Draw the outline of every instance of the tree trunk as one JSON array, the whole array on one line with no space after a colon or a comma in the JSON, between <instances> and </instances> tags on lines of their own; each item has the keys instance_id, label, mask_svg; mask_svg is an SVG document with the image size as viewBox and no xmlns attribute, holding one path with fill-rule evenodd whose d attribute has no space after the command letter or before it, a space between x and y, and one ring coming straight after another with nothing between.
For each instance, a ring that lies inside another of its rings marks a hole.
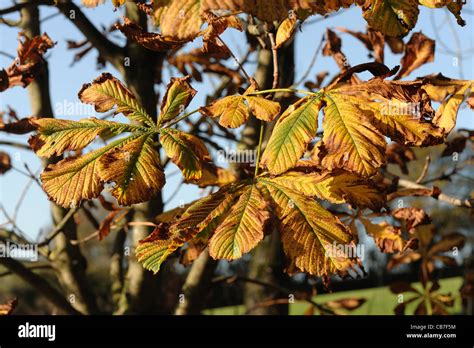
<instances>
[{"instance_id":1,"label":"tree trunk","mask_svg":"<svg viewBox=\"0 0 474 348\"><path fill-rule=\"evenodd\" d=\"M284 273L285 260L278 231L273 231L271 235L267 236L254 250L248 266L248 278L257 279L271 284L280 285L284 284L288 278ZM270 301L275 299L288 298L287 294L279 292L273 289L262 287L259 285L247 283L244 289L244 303L248 314L263 315L288 315L288 304L282 304L258 307L258 304L264 301ZM280 76L280 86L285 87L289 86L293 83L294 77L294 45L291 43L278 51L278 57ZM255 78L259 84L261 89L268 89L272 87L273 77L273 64L272 51L267 49L262 49L259 51L257 72ZM254 144L253 148L257 147L258 139L258 130L261 122L254 118L254 125L249 123L250 127L246 127L242 136L246 139L245 144L250 147ZM264 144L267 142L274 124L267 124L265 128L265 133ZM284 101L281 101L283 109L288 104Z\"/></svg>"},{"instance_id":2,"label":"tree trunk","mask_svg":"<svg viewBox=\"0 0 474 348\"><path fill-rule=\"evenodd\" d=\"M131 246L124 286L117 314L149 314L155 312L156 304L159 298L158 287L159 276L154 276L152 272L145 270L135 257L134 251L139 241L147 237L152 230L147 226L134 226L131 230L130 242ZM149 50L135 42L128 40L126 45L124 64L126 83L141 104L156 122L157 116L157 96L154 89L155 83L155 69L164 57L160 54ZM161 193L148 202L140 204L134 206L132 221L139 222L152 221L154 217L164 210ZM126 6L127 17L140 24L144 28L148 27L146 14L138 9L135 3L127 1Z\"/></svg>"}]
</instances>

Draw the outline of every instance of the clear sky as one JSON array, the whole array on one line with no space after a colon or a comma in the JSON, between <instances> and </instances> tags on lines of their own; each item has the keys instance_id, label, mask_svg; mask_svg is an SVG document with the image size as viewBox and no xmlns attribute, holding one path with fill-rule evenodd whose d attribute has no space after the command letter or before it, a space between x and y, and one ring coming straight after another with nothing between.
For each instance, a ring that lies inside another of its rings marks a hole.
<instances>
[{"instance_id":1,"label":"clear sky","mask_svg":"<svg viewBox=\"0 0 474 348\"><path fill-rule=\"evenodd\" d=\"M96 115L88 108L81 105L76 97L83 83L90 82L102 72L95 69L97 53L91 53L80 62L71 67L74 52L67 50L66 39L81 40L84 36L61 14L44 21L43 30L58 44L46 54L50 67L51 92L53 106L58 112L55 117L75 120ZM417 26L412 32L421 31L430 38L437 39L436 59L434 63L427 64L414 72L409 78L441 72L446 76L454 78L474 79L474 34L473 7L470 1L463 13L468 26L462 28L457 25L453 16L443 9L433 10L422 8ZM327 27L334 28L343 26L351 30L365 31L366 24L359 8L352 8L320 21L321 17L312 17L303 26L296 39L296 80L305 72ZM17 225L32 238L36 238L40 230L47 231L51 222L46 196L36 183L28 185L28 192L17 213ZM0 177L0 201L10 216L14 215L18 201L30 180L12 169L5 175ZM201 190L191 185L184 185L177 194L173 194L181 181L181 176L175 174L168 178L163 195L168 209L197 198ZM0 110L5 110L8 105L15 109L20 117L30 116L30 111L27 90L17 87L0 93ZM369 62L368 52L360 42L346 34L340 34L343 40L343 50L352 65ZM31 152L0 146L1 150L7 152L11 155L14 168L24 169L25 162L34 173L41 169L39 159ZM115 12L109 3L94 9L83 9L96 26L108 26L121 16L120 11ZM16 54L18 29L0 25L0 51L12 55ZM245 52L245 39L242 34L229 29L224 38L239 57ZM313 79L316 73L326 70L332 73L338 70L332 59L319 55L310 75ZM207 93L213 90L212 80L206 79L203 84L192 83L199 92L189 109L201 106ZM459 112L458 128L474 128L473 113L464 109ZM387 48L385 64L391 68L399 63L401 55L392 55ZM41 6L41 17L46 18L58 12L53 8ZM6 136L0 133L0 138L26 143L26 136ZM0 54L0 67L7 67L11 62L10 58ZM75 107L74 114L59 114L62 106ZM5 0L0 0L0 9L9 6L12 2ZM119 77L111 66L107 65L103 71L107 71ZM463 60L456 59L456 53L462 50ZM176 172L177 168L171 164L168 173ZM119 33L114 33L114 40L121 41ZM232 143L220 143L225 147L232 147ZM5 217L0 215L0 224L5 221ZM164 71L165 77L169 77L169 71ZM174 75L180 76L175 70Z\"/></svg>"}]
</instances>

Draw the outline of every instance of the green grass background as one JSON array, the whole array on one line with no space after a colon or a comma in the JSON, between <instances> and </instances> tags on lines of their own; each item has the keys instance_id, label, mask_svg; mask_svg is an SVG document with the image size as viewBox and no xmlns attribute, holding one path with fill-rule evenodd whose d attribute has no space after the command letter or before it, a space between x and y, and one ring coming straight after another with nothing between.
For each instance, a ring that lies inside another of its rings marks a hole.
<instances>
[{"instance_id":1,"label":"green grass background","mask_svg":"<svg viewBox=\"0 0 474 348\"><path fill-rule=\"evenodd\" d=\"M355 310L346 312L347 314L354 315L394 315L393 311L397 304L397 295L392 293L388 286L382 287L348 291L329 294L322 294L314 297L313 300L318 303L324 303L329 301L343 299L343 298L360 297L365 298L366 302L360 307ZM460 314L461 310L461 300L459 294L459 290L463 281L462 277L455 277L440 280L440 288L438 292L443 294L447 293L451 293L455 300L454 307L448 308L449 314ZM244 305L205 310L204 314L211 315L243 315L245 311ZM310 305L308 302L296 301L290 305L290 315L302 315ZM406 314L412 314L419 302L417 301L408 305L405 311ZM412 286L420 290L422 284L413 282ZM411 293L405 293L406 301L414 295Z\"/></svg>"}]
</instances>

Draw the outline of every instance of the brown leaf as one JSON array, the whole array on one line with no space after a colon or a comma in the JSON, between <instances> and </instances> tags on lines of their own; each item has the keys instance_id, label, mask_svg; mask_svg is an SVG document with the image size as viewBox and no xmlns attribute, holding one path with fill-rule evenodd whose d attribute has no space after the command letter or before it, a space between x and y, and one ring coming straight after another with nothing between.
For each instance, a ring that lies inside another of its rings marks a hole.
<instances>
[{"instance_id":1,"label":"brown leaf","mask_svg":"<svg viewBox=\"0 0 474 348\"><path fill-rule=\"evenodd\" d=\"M405 282L401 281L402 282L395 282L391 284L389 288L393 293L398 294L406 292L420 293L416 289L412 287L410 283Z\"/></svg>"},{"instance_id":2,"label":"brown leaf","mask_svg":"<svg viewBox=\"0 0 474 348\"><path fill-rule=\"evenodd\" d=\"M366 301L366 299L364 298L359 298L356 297L352 298L345 298L337 300L330 301L324 304L327 306L332 309L337 309L354 310L358 308L363 305Z\"/></svg>"},{"instance_id":3,"label":"brown leaf","mask_svg":"<svg viewBox=\"0 0 474 348\"><path fill-rule=\"evenodd\" d=\"M17 298L15 298L5 303L7 304L0 304L0 316L5 315L10 315L16 307L18 303L18 302Z\"/></svg>"},{"instance_id":4,"label":"brown leaf","mask_svg":"<svg viewBox=\"0 0 474 348\"><path fill-rule=\"evenodd\" d=\"M0 151L0 175L2 175L4 174L11 169L11 161L10 156L6 153L2 151Z\"/></svg>"},{"instance_id":5,"label":"brown leaf","mask_svg":"<svg viewBox=\"0 0 474 348\"><path fill-rule=\"evenodd\" d=\"M219 17L215 15L210 12L205 12L204 15L208 24L208 27L205 31L203 35L203 51L206 53L215 53L222 52L227 53L229 49L225 46L218 40L220 35L228 28L233 28L242 31L243 29L241 22L237 16L232 16Z\"/></svg>"},{"instance_id":6,"label":"brown leaf","mask_svg":"<svg viewBox=\"0 0 474 348\"><path fill-rule=\"evenodd\" d=\"M18 56L12 64L5 70L0 73L0 92L8 88L16 86L26 87L33 81L42 68L44 60L43 56L48 50L54 46L54 42L49 37L46 33L40 36L36 36L30 39L22 31L19 35L19 39Z\"/></svg>"},{"instance_id":7,"label":"brown leaf","mask_svg":"<svg viewBox=\"0 0 474 348\"><path fill-rule=\"evenodd\" d=\"M403 237L400 229L385 222L383 222L376 224L371 223L369 220L365 219L359 219L364 225L366 229L367 234L371 235L374 238L375 242L381 251L387 253L401 252L416 245L415 239L413 238L406 240Z\"/></svg>"},{"instance_id":8,"label":"brown leaf","mask_svg":"<svg viewBox=\"0 0 474 348\"><path fill-rule=\"evenodd\" d=\"M446 147L443 151L441 155L441 157L445 157L450 156L455 153L460 153L464 150L466 146L467 138L463 136L457 136L451 140L446 143Z\"/></svg>"},{"instance_id":9,"label":"brown leaf","mask_svg":"<svg viewBox=\"0 0 474 348\"><path fill-rule=\"evenodd\" d=\"M384 56L385 36L379 31L370 29L367 29L367 33L357 32L344 28L337 28L338 30L349 34L353 36L362 42L370 52L373 52L374 56L376 62L383 63L384 61Z\"/></svg>"},{"instance_id":10,"label":"brown leaf","mask_svg":"<svg viewBox=\"0 0 474 348\"><path fill-rule=\"evenodd\" d=\"M350 66L346 57L341 50L342 42L339 36L334 32L327 28L326 35L326 43L323 48L322 52L324 56L332 56L336 62L340 70L343 72L347 71Z\"/></svg>"},{"instance_id":11,"label":"brown leaf","mask_svg":"<svg viewBox=\"0 0 474 348\"><path fill-rule=\"evenodd\" d=\"M387 264L387 270L391 271L393 269L403 264L408 264L420 260L422 256L420 252L415 251L407 250L405 252L398 254L394 254L391 258Z\"/></svg>"},{"instance_id":12,"label":"brown leaf","mask_svg":"<svg viewBox=\"0 0 474 348\"><path fill-rule=\"evenodd\" d=\"M412 207L408 208L400 208L392 212L392 216L399 220L404 220L406 223L407 232L414 233L414 228L420 225L425 225L430 223L430 218L423 209Z\"/></svg>"},{"instance_id":13,"label":"brown leaf","mask_svg":"<svg viewBox=\"0 0 474 348\"><path fill-rule=\"evenodd\" d=\"M30 117L28 118L24 118L20 120L15 122L5 123L0 123L0 131L1 131L12 134L26 134L36 130L36 125L34 121L38 118L34 117Z\"/></svg>"},{"instance_id":14,"label":"brown leaf","mask_svg":"<svg viewBox=\"0 0 474 348\"><path fill-rule=\"evenodd\" d=\"M407 146L402 145L397 143L392 143L387 147L386 152L387 162L390 163L397 164L400 168L403 174L407 175L408 171L407 162L415 160L416 156L414 152Z\"/></svg>"},{"instance_id":15,"label":"brown leaf","mask_svg":"<svg viewBox=\"0 0 474 348\"><path fill-rule=\"evenodd\" d=\"M423 196L437 198L441 192L439 188L435 186L434 186L430 189L426 188L420 189L404 189L391 193L387 196L387 201L389 201L402 197L421 197Z\"/></svg>"},{"instance_id":16,"label":"brown leaf","mask_svg":"<svg viewBox=\"0 0 474 348\"><path fill-rule=\"evenodd\" d=\"M451 251L455 248L460 249L464 246L466 237L464 235L457 232L454 232L449 234L442 237L440 241L435 244L430 248L428 252L428 256L431 256L445 252Z\"/></svg>"},{"instance_id":17,"label":"brown leaf","mask_svg":"<svg viewBox=\"0 0 474 348\"><path fill-rule=\"evenodd\" d=\"M399 79L408 76L410 73L424 64L434 61L435 51L435 41L430 39L422 33L418 32L413 34L410 40L405 47L405 53L401 61L402 66L398 74L394 79Z\"/></svg>"},{"instance_id":18,"label":"brown leaf","mask_svg":"<svg viewBox=\"0 0 474 348\"><path fill-rule=\"evenodd\" d=\"M164 36L160 34L152 33L148 32L144 30L137 24L127 18L124 18L124 24L117 24L116 27L128 38L133 41L137 42L141 45L151 50L156 51L164 51L177 49L181 47L189 41L184 39L176 39L168 36Z\"/></svg>"}]
</instances>

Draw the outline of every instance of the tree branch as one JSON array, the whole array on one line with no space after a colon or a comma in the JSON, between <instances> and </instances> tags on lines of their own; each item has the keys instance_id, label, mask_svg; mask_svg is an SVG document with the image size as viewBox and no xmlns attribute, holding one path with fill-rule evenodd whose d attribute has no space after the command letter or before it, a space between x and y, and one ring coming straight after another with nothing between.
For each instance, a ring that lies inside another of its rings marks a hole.
<instances>
[{"instance_id":1,"label":"tree branch","mask_svg":"<svg viewBox=\"0 0 474 348\"><path fill-rule=\"evenodd\" d=\"M436 199L439 201L451 204L451 205L468 208L473 209L474 205L474 199L462 199L454 197L441 193ZM409 189L424 189L429 190L430 188L426 186L421 185L405 179L400 179L397 184L401 187Z\"/></svg>"},{"instance_id":2,"label":"tree branch","mask_svg":"<svg viewBox=\"0 0 474 348\"><path fill-rule=\"evenodd\" d=\"M17 260L10 258L0 258L0 264L2 265L25 281L38 291L53 304L69 315L79 315L80 313L76 310L71 305L58 290L42 277L33 272Z\"/></svg>"}]
</instances>

